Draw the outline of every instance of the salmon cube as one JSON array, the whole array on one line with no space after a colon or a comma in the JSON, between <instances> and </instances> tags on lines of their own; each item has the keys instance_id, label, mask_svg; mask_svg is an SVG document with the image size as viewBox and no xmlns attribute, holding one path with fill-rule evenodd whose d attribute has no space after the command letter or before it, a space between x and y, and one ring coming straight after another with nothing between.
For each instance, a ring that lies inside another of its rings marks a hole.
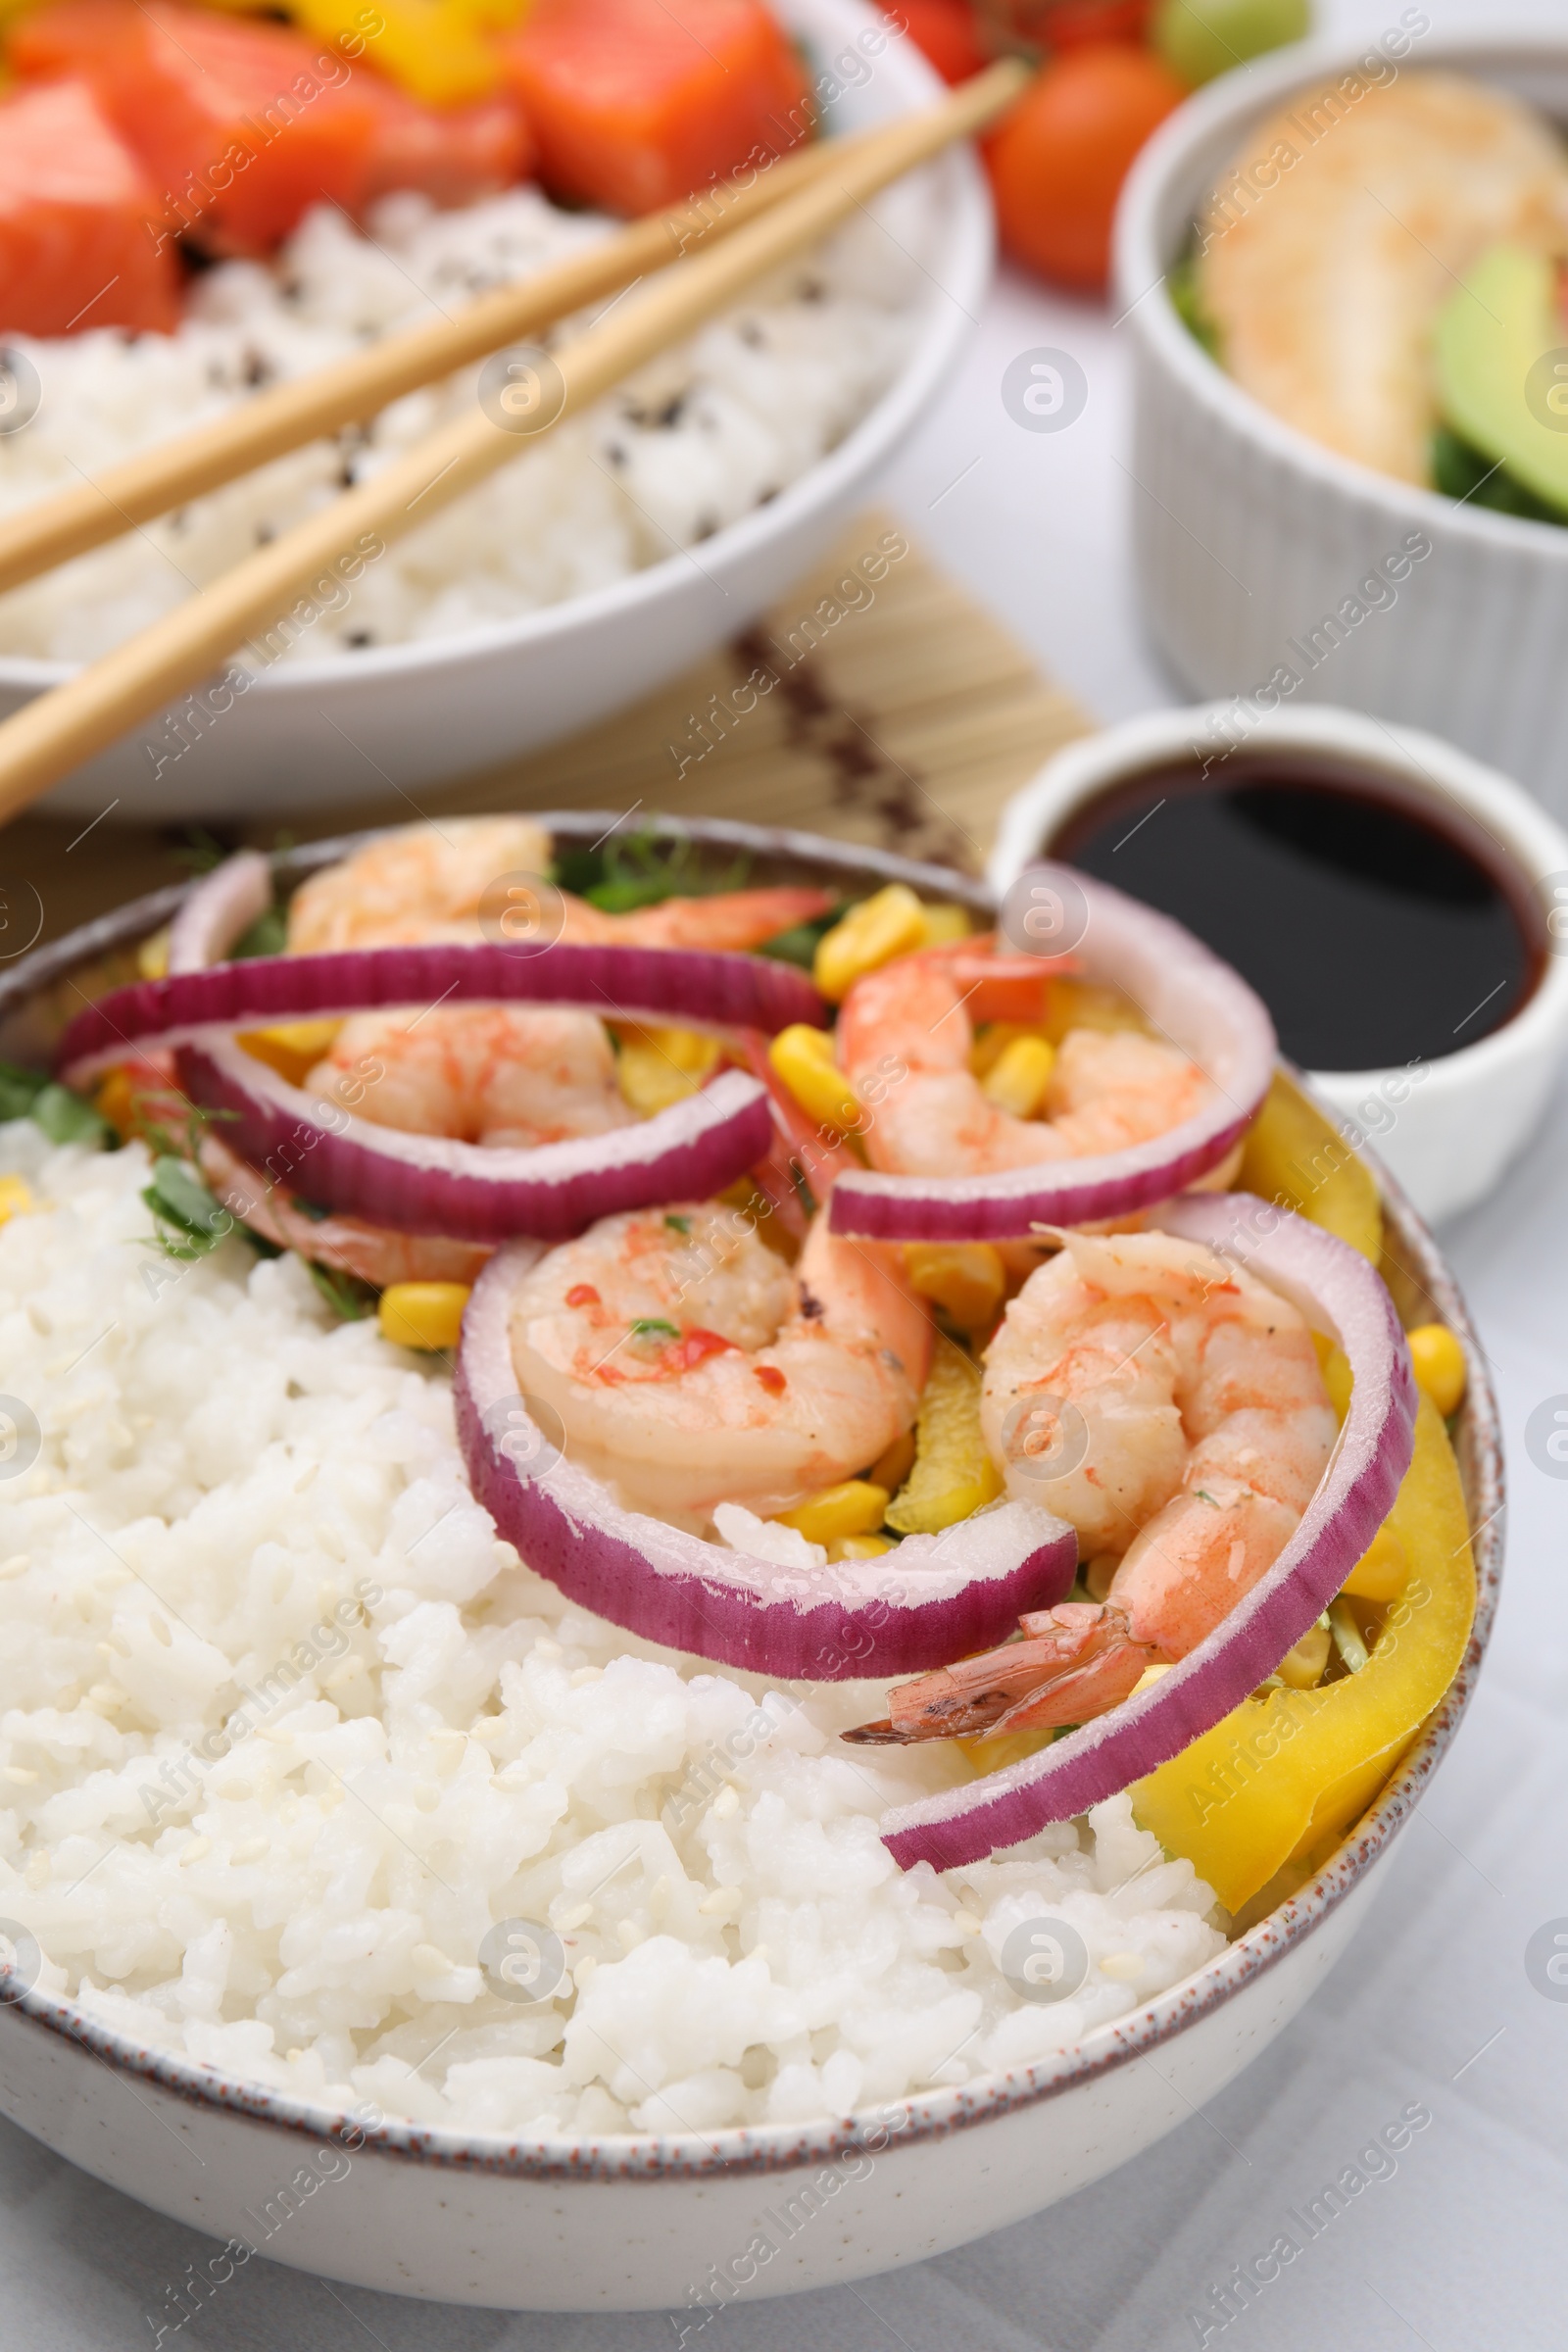
<instances>
[{"instance_id":1,"label":"salmon cube","mask_svg":"<svg viewBox=\"0 0 1568 2352\"><path fill-rule=\"evenodd\" d=\"M326 200L353 211L362 202L379 117L368 73L335 51L281 24L226 18L161 0L57 0L59 4L18 24L10 43L12 62L25 75L72 72L91 81L113 122L141 158L158 197L161 223L172 237L185 230L214 252L264 255L291 230L311 206Z\"/></svg>"},{"instance_id":2,"label":"salmon cube","mask_svg":"<svg viewBox=\"0 0 1568 2352\"><path fill-rule=\"evenodd\" d=\"M529 117L546 184L564 196L634 217L671 203L747 164L771 160L804 138L812 126L808 85L800 59L761 0L538 0L520 30L501 45L509 76Z\"/></svg>"},{"instance_id":3,"label":"salmon cube","mask_svg":"<svg viewBox=\"0 0 1568 2352\"><path fill-rule=\"evenodd\" d=\"M0 102L0 329L48 336L108 325L171 332L179 317L180 272L172 247L161 245L150 223L156 205L141 166L107 120L90 86L69 78L19 91Z\"/></svg>"},{"instance_id":4,"label":"salmon cube","mask_svg":"<svg viewBox=\"0 0 1568 2352\"><path fill-rule=\"evenodd\" d=\"M386 82L375 93L379 111L378 129L369 154L364 202L402 188L420 191L442 207L455 208L499 192L529 176L533 162L533 139L520 106L508 95L450 110L425 105Z\"/></svg>"}]
</instances>

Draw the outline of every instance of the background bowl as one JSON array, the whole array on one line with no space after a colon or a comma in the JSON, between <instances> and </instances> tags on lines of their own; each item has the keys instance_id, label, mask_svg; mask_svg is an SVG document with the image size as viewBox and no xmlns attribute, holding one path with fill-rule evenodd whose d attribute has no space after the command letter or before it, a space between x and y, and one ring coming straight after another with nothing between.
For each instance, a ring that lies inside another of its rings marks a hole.
<instances>
[{"instance_id":1,"label":"background bowl","mask_svg":"<svg viewBox=\"0 0 1568 2352\"><path fill-rule=\"evenodd\" d=\"M634 701L750 624L825 552L948 377L988 286L993 247L990 204L975 158L964 148L927 166L933 226L918 255L917 333L908 359L889 389L837 447L775 499L703 542L700 562L683 552L590 594L481 630L267 669L209 736L201 736L155 779L145 745L164 731L154 718L56 787L41 806L57 812L98 816L117 795L116 822L205 816L257 817L457 777L545 745ZM813 74L847 83L822 109L834 134L866 127L940 97L944 88L916 49L860 0L773 0L780 16L807 48ZM0 656L0 718L73 673L68 663ZM854 45L862 34L885 43L872 57ZM858 87L833 68L848 51Z\"/></svg>"},{"instance_id":2,"label":"background bowl","mask_svg":"<svg viewBox=\"0 0 1568 2352\"><path fill-rule=\"evenodd\" d=\"M1568 529L1486 511L1382 475L1326 449L1278 419L1230 379L1184 327L1160 282L1185 246L1199 203L1222 176L1249 128L1306 85L1349 71L1368 46L1301 45L1225 77L1182 106L1144 148L1124 190L1116 229L1117 303L1134 346L1135 572L1147 624L1162 656L1196 694L1248 696L1284 663L1302 673L1296 697L1349 706L1440 734L1517 778L1563 817L1568 806ZM1522 33L1442 37L1415 38L1399 71L1439 68L1476 74L1568 122L1568 40ZM1310 667L1289 650L1345 602L1373 568L1418 530L1432 548L1396 592Z\"/></svg>"},{"instance_id":3,"label":"background bowl","mask_svg":"<svg viewBox=\"0 0 1568 2352\"><path fill-rule=\"evenodd\" d=\"M1285 708L1253 718L1237 738L1249 753L1288 752L1364 777L1369 771L1417 809L1430 808L1439 825L1469 822L1517 869L1524 890L1544 907L1546 952L1538 985L1510 1020L1475 1043L1432 1061L1417 1085L1399 1068L1306 1073L1314 1092L1348 1123L1351 1140L1367 1135L1425 1219L1446 1218L1476 1203L1498 1182L1539 1123L1568 1044L1568 835L1511 781L1430 736L1334 708ZM1048 854L1073 814L1112 786L1169 761L1212 756L1234 719L1234 705L1212 705L1142 716L1067 746L1006 804L987 876L999 899L1032 859Z\"/></svg>"},{"instance_id":4,"label":"background bowl","mask_svg":"<svg viewBox=\"0 0 1568 2352\"><path fill-rule=\"evenodd\" d=\"M343 2142L343 2118L139 2044L50 1994L0 1990L0 2113L98 2178L219 2239L258 2240L261 2216L319 2147L328 2155L271 2252L294 2267L387 2290L510 2309L679 2310L827 2285L923 2259L1044 2208L1139 2154L1218 2091L1289 2023L1325 1976L1366 1915L1392 1842L1411 1814L1463 1714L1492 1627L1501 1569L1501 1446L1494 1400L1463 1301L1431 1238L1394 1182L1385 1179L1387 1277L1408 1324L1440 1315L1464 1341L1471 1381L1455 1438L1475 1543L1479 1599L1471 1642L1452 1688L1382 1794L1316 1878L1191 1978L1077 2046L1033 2064L824 2124L589 2141L480 2137L399 2122ZM80 1003L125 970L135 942L167 920L182 889L153 895L29 956L0 980L0 1055L34 1055ZM710 848L720 871L747 853L755 881L812 880L862 887L897 879L990 914L987 890L948 871L805 835L699 821L658 828ZM345 853L339 843L315 845L274 860L281 877L297 877ZM562 839L592 842L611 820L580 812L540 817Z\"/></svg>"}]
</instances>

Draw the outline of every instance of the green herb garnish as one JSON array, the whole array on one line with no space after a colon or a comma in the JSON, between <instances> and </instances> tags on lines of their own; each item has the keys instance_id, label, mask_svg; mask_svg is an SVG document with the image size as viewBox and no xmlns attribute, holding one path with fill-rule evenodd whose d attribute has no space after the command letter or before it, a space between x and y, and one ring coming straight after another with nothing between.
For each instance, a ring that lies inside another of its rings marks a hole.
<instances>
[{"instance_id":1,"label":"green herb garnish","mask_svg":"<svg viewBox=\"0 0 1568 2352\"><path fill-rule=\"evenodd\" d=\"M111 1127L85 1099L41 1073L9 1063L0 1063L0 1120L30 1116L50 1141L58 1145L78 1143L102 1150L117 1140Z\"/></svg>"},{"instance_id":2,"label":"green herb garnish","mask_svg":"<svg viewBox=\"0 0 1568 2352\"><path fill-rule=\"evenodd\" d=\"M375 1311L380 1294L370 1285L350 1274L306 1260L307 1272L326 1302L340 1318L346 1321L366 1319Z\"/></svg>"},{"instance_id":3,"label":"green herb garnish","mask_svg":"<svg viewBox=\"0 0 1568 2352\"><path fill-rule=\"evenodd\" d=\"M286 919L281 909L274 906L265 910L243 933L230 951L231 960L282 955L286 947Z\"/></svg>"},{"instance_id":4,"label":"green herb garnish","mask_svg":"<svg viewBox=\"0 0 1568 2352\"><path fill-rule=\"evenodd\" d=\"M792 927L762 943L756 952L773 959L788 961L808 971L813 968L817 947L822 937L842 919L848 905L842 902L829 911L818 917Z\"/></svg>"},{"instance_id":5,"label":"green herb garnish","mask_svg":"<svg viewBox=\"0 0 1568 2352\"><path fill-rule=\"evenodd\" d=\"M330 1208L301 1196L293 1196L292 1207L311 1221L319 1223L330 1218L333 1212Z\"/></svg>"},{"instance_id":6,"label":"green herb garnish","mask_svg":"<svg viewBox=\"0 0 1568 2352\"><path fill-rule=\"evenodd\" d=\"M613 837L598 849L566 850L555 860L551 877L557 885L607 912L624 912L661 903L672 897L712 895L744 887L751 860L743 856L724 874L704 874L698 846L685 834L670 836L650 828L622 837Z\"/></svg>"},{"instance_id":7,"label":"green herb garnish","mask_svg":"<svg viewBox=\"0 0 1568 2352\"><path fill-rule=\"evenodd\" d=\"M156 1245L170 1257L188 1263L204 1255L236 1229L236 1221L227 1207L220 1203L185 1161L163 1153L154 1160L152 1181L140 1196L154 1216Z\"/></svg>"},{"instance_id":8,"label":"green herb garnish","mask_svg":"<svg viewBox=\"0 0 1568 2352\"><path fill-rule=\"evenodd\" d=\"M634 1318L630 1327L632 1336L638 1338L649 1338L658 1337L675 1339L679 1337L678 1327L665 1319L656 1317Z\"/></svg>"},{"instance_id":9,"label":"green herb garnish","mask_svg":"<svg viewBox=\"0 0 1568 2352\"><path fill-rule=\"evenodd\" d=\"M664 1226L683 1235L690 1235L693 1219L689 1216L672 1213L666 1213L662 1219Z\"/></svg>"},{"instance_id":10,"label":"green herb garnish","mask_svg":"<svg viewBox=\"0 0 1568 2352\"><path fill-rule=\"evenodd\" d=\"M1454 500L1494 511L1561 525L1566 519L1561 512L1547 504L1512 475L1505 465L1500 466L1443 424L1433 435L1431 463L1434 486Z\"/></svg>"}]
</instances>

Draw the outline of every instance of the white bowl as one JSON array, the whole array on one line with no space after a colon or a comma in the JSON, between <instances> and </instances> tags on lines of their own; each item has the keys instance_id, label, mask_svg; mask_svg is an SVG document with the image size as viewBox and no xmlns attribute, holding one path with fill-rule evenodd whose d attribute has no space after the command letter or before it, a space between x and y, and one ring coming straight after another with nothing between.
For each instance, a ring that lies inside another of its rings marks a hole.
<instances>
[{"instance_id":1,"label":"white bowl","mask_svg":"<svg viewBox=\"0 0 1568 2352\"><path fill-rule=\"evenodd\" d=\"M1435 1220L1456 1213L1482 1199L1499 1179L1537 1125L1568 1041L1568 922L1546 913L1548 948L1538 986L1513 1017L1486 1038L1432 1061L1417 1082L1404 1069L1307 1072L1313 1091L1340 1113L1351 1142L1370 1141L1424 1217ZM1547 906L1568 908L1568 836L1515 784L1432 736L1328 707L1295 708L1260 715L1244 730L1248 751L1305 753L1362 774L1371 769L1403 799L1432 808L1440 824L1446 811L1457 811L1491 836ZM1114 784L1171 760L1212 751L1217 736L1234 726L1234 705L1218 704L1141 716L1065 748L1008 802L987 874L1000 897L1026 865L1050 850L1071 815ZM1551 880L1560 884L1560 898L1541 891Z\"/></svg>"},{"instance_id":2,"label":"white bowl","mask_svg":"<svg viewBox=\"0 0 1568 2352\"><path fill-rule=\"evenodd\" d=\"M1334 43L1301 45L1220 80L1177 110L1144 149L1124 190L1116 228L1117 304L1134 350L1134 564L1149 627L1159 650L1194 694L1247 696L1284 665L1298 672L1297 700L1333 702L1432 730L1517 777L1561 816L1568 810L1568 528L1496 514L1382 475L1324 448L1279 420L1224 374L1183 325L1160 282L1184 247L1200 202L1226 171L1248 128L1308 83L1346 72L1368 51ZM1399 70L1448 69L1490 79L1568 121L1568 39L1508 32L1415 39ZM1358 582L1418 531L1433 551L1398 586L1397 598L1353 626L1315 668L1288 651L1353 594Z\"/></svg>"},{"instance_id":3,"label":"white bowl","mask_svg":"<svg viewBox=\"0 0 1568 2352\"><path fill-rule=\"evenodd\" d=\"M662 2311L674 2314L673 2346L701 2341L702 2308L839 2283L925 2258L1045 2208L1140 2153L1220 2090L1293 2019L1346 1948L1387 1874L1385 1859L1462 1719L1490 1633L1502 1568L1502 1448L1494 1399L1463 1301L1430 1236L1395 1185L1386 1200L1392 1245L1421 1304L1461 1336L1470 1370L1456 1440L1479 1574L1473 1638L1453 1686L1381 1796L1315 1879L1189 1979L1078 2045L1032 2064L822 2124L590 2141L475 2135L389 2123L358 2139L339 2115L145 2046L37 1989L0 2003L0 2111L72 2162L173 2218L295 2267L380 2289L501 2308ZM0 972L0 1054L37 1053L80 994L104 986L105 961L164 923L182 893L172 887L123 909ZM745 851L759 878L881 884L896 879L994 913L985 890L945 870L808 836L696 820L681 830L728 859ZM588 841L610 821L605 814L542 815L552 832ZM294 877L344 852L342 844L318 844L275 861ZM208 2277L222 2284L236 2257L214 2252Z\"/></svg>"},{"instance_id":4,"label":"white bowl","mask_svg":"<svg viewBox=\"0 0 1568 2352\"><path fill-rule=\"evenodd\" d=\"M116 799L113 822L204 816L260 817L328 803L338 805L480 769L545 745L637 699L745 628L829 549L909 431L946 382L984 298L993 257L993 220L982 172L966 148L930 165L936 232L916 258L924 279L916 342L899 377L843 442L776 498L703 543L700 563L682 552L603 589L482 630L268 669L215 729L155 776L145 746L164 732L153 718L56 787L42 806L57 812L97 816ZM832 76L824 116L834 133L855 131L937 99L943 86L913 45L859 0L774 0L781 17L808 47L814 74ZM74 673L69 663L0 657L0 718ZM848 53L859 86L832 69Z\"/></svg>"}]
</instances>

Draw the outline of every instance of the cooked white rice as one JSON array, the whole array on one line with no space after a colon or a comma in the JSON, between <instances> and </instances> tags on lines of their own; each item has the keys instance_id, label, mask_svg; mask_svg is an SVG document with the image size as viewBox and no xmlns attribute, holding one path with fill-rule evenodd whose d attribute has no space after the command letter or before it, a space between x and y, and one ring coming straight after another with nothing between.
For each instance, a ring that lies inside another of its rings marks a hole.
<instances>
[{"instance_id":1,"label":"cooked white rice","mask_svg":"<svg viewBox=\"0 0 1568 2352\"><path fill-rule=\"evenodd\" d=\"M188 1268L150 1248L144 1152L55 1151L25 1122L0 1127L0 1168L24 1174L39 1205L0 1227L0 1380L41 1427L0 1470L0 1934L29 1933L47 1955L40 1982L143 2041L299 2094L476 2131L591 2133L809 2120L1026 2061L1106 2026L1220 1949L1209 1890L1134 1827L1124 1798L966 1872L900 1872L878 1839L879 1814L958 1771L954 1749L847 1751L834 1735L881 1702L878 1689L770 1686L662 1653L579 1611L519 1563L465 1488L444 1370L384 1345L372 1323L338 1324L296 1258L261 1261L237 1239ZM1009 1931L1045 1915L1075 1929L1093 1961L1080 1992L1052 2005L1022 2000L997 1965ZM520 1918L554 1930L571 1973L556 1998L530 2007L499 1996L475 1961L491 1924ZM227 1721L230 1751L194 1766L193 1745Z\"/></svg>"},{"instance_id":2,"label":"cooked white rice","mask_svg":"<svg viewBox=\"0 0 1568 2352\"><path fill-rule=\"evenodd\" d=\"M880 199L885 228L869 216L532 451L376 560L345 602L299 635L282 659L314 662L364 646L452 635L593 590L704 539L783 489L841 440L893 379L909 346L916 293L929 290L912 257L929 239L926 193L916 184ZM56 340L10 339L36 367L42 399L30 424L0 439L0 514L66 487L231 405L250 385L296 376L495 285L530 274L608 233L610 220L559 211L529 187L445 213L414 194L385 199L364 234L333 209L318 208L284 248L275 269L230 262L194 282L184 322L172 337L104 329ZM0 653L80 662L96 657L430 431L472 408L477 368L399 401L368 427L305 449L0 599Z\"/></svg>"}]
</instances>

